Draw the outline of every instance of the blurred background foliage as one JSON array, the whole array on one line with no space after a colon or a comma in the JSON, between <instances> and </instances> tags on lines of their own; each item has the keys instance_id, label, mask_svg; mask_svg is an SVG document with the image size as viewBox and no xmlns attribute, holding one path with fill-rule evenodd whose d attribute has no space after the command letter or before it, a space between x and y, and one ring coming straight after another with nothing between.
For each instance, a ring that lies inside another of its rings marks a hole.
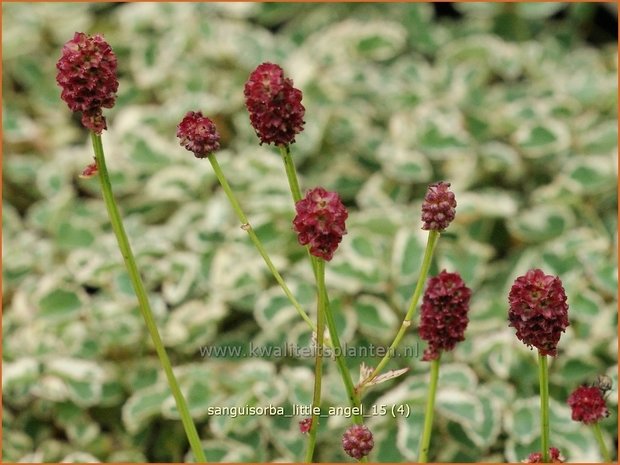
<instances>
[{"instance_id":1,"label":"blurred background foliage","mask_svg":"<svg viewBox=\"0 0 620 465\"><path fill-rule=\"evenodd\" d=\"M443 359L432 459L439 461L520 461L539 447L536 355L517 341L507 323L507 290L516 276L535 266L561 276L569 297L571 324L551 365L552 441L571 462L600 460L592 434L571 420L566 398L575 387L605 372L617 382L617 214L617 53L615 5L594 4L164 4L3 4L3 456L5 461L181 461L190 457L181 424L142 322L99 193L98 180L77 177L93 157L86 132L60 99L54 70L62 44L79 31L104 33L119 58L120 88L116 107L107 111L109 130L103 136L115 190L162 332L211 461L300 460L305 441L294 418L207 416L208 406L310 404L312 382L311 359L201 358L200 347L308 345L309 334L239 227L207 163L197 160L177 144L174 128L188 109L214 116L224 140L219 159L254 226L301 302L313 313L314 301L311 269L291 230L292 206L279 156L273 148L259 145L243 105L243 85L252 68L265 60L280 63L304 94L307 124L292 150L304 189L317 185L339 191L350 209L349 231L326 274L344 341L350 346L385 345L393 337L414 286L425 241L418 216L427 184L441 179L451 182L458 199L457 218L440 241L432 271L459 271L474 292L466 341ZM376 437L373 461L416 460L428 366L417 358L397 358L391 367L413 367L407 375L377 387L364 398L367 412L375 405L411 405L410 418L377 416L367 420ZM333 416L320 425L318 459L331 461L347 460L338 443L348 419ZM343 389L333 363L326 363L325 405L347 405ZM613 416L603 422L605 438L613 450L617 440L617 390L609 398ZM377 360L354 357L348 361L356 379L360 362ZM414 328L404 342L423 351Z\"/></svg>"}]
</instances>

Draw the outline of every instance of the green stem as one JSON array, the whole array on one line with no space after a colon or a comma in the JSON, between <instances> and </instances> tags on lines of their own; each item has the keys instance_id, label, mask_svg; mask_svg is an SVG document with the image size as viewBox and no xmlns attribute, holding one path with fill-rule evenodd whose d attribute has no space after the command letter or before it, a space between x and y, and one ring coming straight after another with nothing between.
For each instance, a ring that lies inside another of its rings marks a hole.
<instances>
[{"instance_id":1,"label":"green stem","mask_svg":"<svg viewBox=\"0 0 620 465\"><path fill-rule=\"evenodd\" d=\"M313 455L316 442L316 438L320 416L314 413L316 407L320 408L321 394L322 370L323 349L325 326L325 298L326 294L324 277L325 273L324 260L319 260L317 266L317 298L318 302L317 309L317 320L315 370L314 388L313 392L312 409L313 414L312 419L311 427L309 432L307 449L305 458L305 462L311 463L313 460Z\"/></svg>"},{"instance_id":2,"label":"green stem","mask_svg":"<svg viewBox=\"0 0 620 465\"><path fill-rule=\"evenodd\" d=\"M420 449L418 459L418 463L427 463L433 423L434 410L437 386L440 362L439 358L431 361L430 379L428 395L426 407L423 432L420 444Z\"/></svg>"},{"instance_id":3,"label":"green stem","mask_svg":"<svg viewBox=\"0 0 620 465\"><path fill-rule=\"evenodd\" d=\"M541 416L541 452L543 456L543 463L549 463L549 400L548 377L547 357L539 352L538 355L540 394Z\"/></svg>"},{"instance_id":4,"label":"green stem","mask_svg":"<svg viewBox=\"0 0 620 465\"><path fill-rule=\"evenodd\" d=\"M292 196L294 203L297 203L302 197L298 179L296 172L295 166L291 156L290 147L287 145L281 146L280 145L279 149L283 159L288 180Z\"/></svg>"},{"instance_id":5,"label":"green stem","mask_svg":"<svg viewBox=\"0 0 620 465\"><path fill-rule=\"evenodd\" d=\"M349 404L356 410L352 416L354 423L359 425L363 424L363 418L361 414L361 400L353 382L350 372L346 364L334 318L333 313L329 304L329 300L326 293L325 298L325 313L327 326L329 331L332 345L335 355L335 360L349 399Z\"/></svg>"},{"instance_id":6,"label":"green stem","mask_svg":"<svg viewBox=\"0 0 620 465\"><path fill-rule=\"evenodd\" d=\"M432 260L434 250L440 235L438 231L430 231L428 235L427 243L416 287L413 294L407 313L394 339L385 355L369 377L365 380L364 384L369 382L379 375L381 371L393 357L398 346L402 340L407 330L411 325L419 300L422 294L428 273Z\"/></svg>"},{"instance_id":7,"label":"green stem","mask_svg":"<svg viewBox=\"0 0 620 465\"><path fill-rule=\"evenodd\" d=\"M242 224L242 228L247 232L252 242L262 257L274 277L283 290L286 295L299 314L309 326L312 331L316 331L316 327L292 293L286 284L284 280L269 257L264 247L249 222L220 167L216 157L215 153L211 153L208 157L217 178L239 220Z\"/></svg>"},{"instance_id":8,"label":"green stem","mask_svg":"<svg viewBox=\"0 0 620 465\"><path fill-rule=\"evenodd\" d=\"M358 411L352 417L355 424L363 424L363 418L361 414L361 400L356 389L345 361L329 299L325 289L325 313L326 321L339 373L342 379L351 406ZM298 202L301 198L301 192L295 166L292 159L289 146L278 146L284 163L288 181L294 203ZM318 265L319 259L311 255L308 247L306 247L311 263L315 277L318 281ZM361 461L366 461L365 458Z\"/></svg>"},{"instance_id":9,"label":"green stem","mask_svg":"<svg viewBox=\"0 0 620 465\"><path fill-rule=\"evenodd\" d=\"M113 194L105 160L101 136L91 132L91 137L97 165L103 196L113 229L131 281L139 303L139 308L166 376L184 427L190 445L197 462L205 463L207 461L195 426L186 403L175 376L169 359L160 336L148 299L147 294L138 270Z\"/></svg>"},{"instance_id":10,"label":"green stem","mask_svg":"<svg viewBox=\"0 0 620 465\"><path fill-rule=\"evenodd\" d=\"M604 440L600 426L598 422L592 425L595 437L598 443L601 454L605 463L611 463L611 457Z\"/></svg>"}]
</instances>

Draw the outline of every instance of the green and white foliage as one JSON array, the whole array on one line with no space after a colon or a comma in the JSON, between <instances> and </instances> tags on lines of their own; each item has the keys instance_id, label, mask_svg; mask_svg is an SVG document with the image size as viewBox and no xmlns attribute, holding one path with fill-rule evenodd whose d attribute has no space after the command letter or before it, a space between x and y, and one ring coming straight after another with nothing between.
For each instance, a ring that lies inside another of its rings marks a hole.
<instances>
[{"instance_id":1,"label":"green and white foliage","mask_svg":"<svg viewBox=\"0 0 620 465\"><path fill-rule=\"evenodd\" d=\"M112 182L161 333L211 461L298 461L306 445L296 417L213 415L208 408L309 405L313 378L311 357L248 356L253 347L311 346L311 335L241 230L207 162L188 155L175 139L176 125L187 110L201 110L215 119L223 138L219 161L272 259L305 309L312 315L316 306L311 268L291 229L293 210L280 157L273 147L259 146L244 108L243 85L253 67L264 61L278 62L304 92L306 128L292 148L303 190L318 185L338 191L349 208L348 233L327 270L327 283L342 341L352 348L385 345L396 332L413 292L426 239L420 228L420 204L429 182L450 181L458 202L456 220L440 240L431 272L459 271L473 292L467 340L442 359L431 460L464 462L519 461L540 447L535 355L517 341L507 323L507 292L514 278L533 266L561 276L569 298L571 323L550 366L552 442L572 461L600 461L593 435L571 420L565 398L578 385L606 372L617 382L616 243L617 64L616 45L590 46L578 35L594 5L524 4L509 12L500 4L458 4L462 19L437 18L430 4L255 4L233 3L35 4L4 3L3 8L3 340L4 460L9 461L182 461L190 455L174 403L150 343L102 203L97 179L83 180L77 176L93 158L86 133L60 100L54 72L61 45L77 30L103 33L118 55L120 85L117 106L107 111L109 130L103 134ZM377 415L367 420L376 440L372 461L416 460L429 367L417 357L396 357L387 369L411 368L407 373L369 389L363 402L367 413L375 406L408 406L410 415ZM320 421L318 460L345 461L338 441L349 419L334 416ZM324 407L348 405L334 362L325 361ZM612 416L601 424L609 446L616 436L616 390L609 397ZM347 360L355 380L361 363L376 365L377 358L355 355ZM424 351L414 327L403 344ZM563 8L565 17L548 19Z\"/></svg>"}]
</instances>

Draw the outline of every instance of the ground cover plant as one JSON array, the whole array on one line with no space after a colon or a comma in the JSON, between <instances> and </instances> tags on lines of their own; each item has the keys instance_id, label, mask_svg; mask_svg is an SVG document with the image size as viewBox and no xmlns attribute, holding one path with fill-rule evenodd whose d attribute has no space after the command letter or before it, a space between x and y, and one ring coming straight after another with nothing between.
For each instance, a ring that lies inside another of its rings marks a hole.
<instances>
[{"instance_id":1,"label":"ground cover plant","mask_svg":"<svg viewBox=\"0 0 620 465\"><path fill-rule=\"evenodd\" d=\"M433 5L139 4L115 5L3 5L4 116L3 267L3 453L6 461L190 461L203 450L208 461L345 461L597 461L614 458L617 440L616 177L617 44L584 34L602 7L591 5L462 5L459 19L436 18ZM126 271L117 244L119 220L124 223L139 271ZM274 350L338 346L347 356L318 358ZM79 94L85 82L72 65L100 55L88 93ZM105 213L114 201L101 193L103 140L117 213ZM320 418L293 408L315 405L341 410ZM265 79L284 87L268 98L260 94ZM134 293L138 274L145 284L140 307ZM386 357L384 349L394 340L400 351ZM168 356L176 376L159 364ZM153 324L144 326L146 299ZM151 344L156 326L163 342ZM272 117L285 111L285 125ZM363 405L365 417L350 408Z\"/></svg>"}]
</instances>

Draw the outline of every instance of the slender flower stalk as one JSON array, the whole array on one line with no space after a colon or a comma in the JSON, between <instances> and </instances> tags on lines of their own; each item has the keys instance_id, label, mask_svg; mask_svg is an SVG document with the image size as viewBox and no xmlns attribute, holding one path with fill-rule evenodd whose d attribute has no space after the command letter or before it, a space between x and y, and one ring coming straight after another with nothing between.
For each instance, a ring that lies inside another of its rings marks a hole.
<instances>
[{"instance_id":1,"label":"slender flower stalk","mask_svg":"<svg viewBox=\"0 0 620 465\"><path fill-rule=\"evenodd\" d=\"M429 185L422 206L422 213L421 218L423 222L422 229L430 231L429 233L418 280L405 317L397 333L385 355L371 374L360 387L370 382L378 376L383 368L388 364L412 323L420 297L423 291L435 248L441 232L445 230L455 218L457 204L454 193L449 190L450 184L443 181Z\"/></svg>"},{"instance_id":2,"label":"slender flower stalk","mask_svg":"<svg viewBox=\"0 0 620 465\"><path fill-rule=\"evenodd\" d=\"M313 415L309 432L305 460L308 464L313 462L313 456L316 442L316 438L320 416L314 414L316 406L320 408L321 400L322 369L324 336L325 328L325 296L327 295L325 291L325 268L323 259L318 259L317 299L318 303L317 308L316 338L315 373L313 393L312 408Z\"/></svg>"},{"instance_id":3,"label":"slender flower stalk","mask_svg":"<svg viewBox=\"0 0 620 465\"><path fill-rule=\"evenodd\" d=\"M359 395L355 388L350 372L345 361L342 348L328 296L325 294L325 310L326 322L330 336L331 344L334 349L337 367L345 388L350 405L355 408L360 409L361 405L361 400ZM296 171L291 155L289 146L280 145L279 149L282 156L293 201L296 205L302 198L302 196ZM310 253L310 249L306 247L315 277L318 280L318 259ZM356 413L352 416L354 423L359 425L363 424L363 419L361 415Z\"/></svg>"},{"instance_id":4,"label":"slender flower stalk","mask_svg":"<svg viewBox=\"0 0 620 465\"><path fill-rule=\"evenodd\" d=\"M91 131L91 137L104 200L116 238L135 292L139 302L139 308L148 330L177 406L185 431L196 461L202 463L207 461L194 423L192 419L186 402L175 376L169 359L160 336L150 305L146 291L139 273L135 259L125 231L119 211L114 198L106 165L101 136Z\"/></svg>"},{"instance_id":5,"label":"slender flower stalk","mask_svg":"<svg viewBox=\"0 0 620 465\"><path fill-rule=\"evenodd\" d=\"M208 158L213 168L214 172L230 203L237 217L242 224L242 228L247 232L250 239L274 277L298 313L308 325L312 331L316 331L317 328L293 294L278 271L268 255L265 249L248 220L231 188L216 159L215 153L212 153Z\"/></svg>"},{"instance_id":6,"label":"slender flower stalk","mask_svg":"<svg viewBox=\"0 0 620 465\"><path fill-rule=\"evenodd\" d=\"M543 462L549 462L549 397L547 356L539 352L538 357L539 378L540 390L540 401L541 411L540 415L541 421L541 448L543 456Z\"/></svg>"},{"instance_id":7,"label":"slender flower stalk","mask_svg":"<svg viewBox=\"0 0 620 465\"><path fill-rule=\"evenodd\" d=\"M57 83L62 89L61 97L72 111L82 113L81 123L90 130L95 159L95 164L88 165L81 175L87 178L99 174L103 197L117 241L139 304L139 308L167 379L188 440L196 461L205 463L206 459L199 437L160 336L141 277L114 198L105 159L101 136L102 131L108 128L103 112L103 108L112 108L115 103L118 86L117 69L117 59L110 45L98 34L91 36L84 33L76 32L73 38L64 44L61 56L56 65L58 71L56 79Z\"/></svg>"},{"instance_id":8,"label":"slender flower stalk","mask_svg":"<svg viewBox=\"0 0 620 465\"><path fill-rule=\"evenodd\" d=\"M283 160L288 181L294 204L301 200L302 196L296 171L295 165L292 158L291 154L290 145L280 145L279 150Z\"/></svg>"},{"instance_id":9,"label":"slender flower stalk","mask_svg":"<svg viewBox=\"0 0 620 465\"><path fill-rule=\"evenodd\" d=\"M538 369L540 389L541 421L541 452L543 462L549 462L549 397L547 355L556 356L558 343L561 335L569 324L568 317L568 306L565 292L559 277L545 274L541 269L532 269L522 276L516 278L510 290L508 298L509 304L509 311L508 315L509 325L516 328L516 337L530 347L536 347L538 351Z\"/></svg>"},{"instance_id":10,"label":"slender flower stalk","mask_svg":"<svg viewBox=\"0 0 620 465\"><path fill-rule=\"evenodd\" d=\"M418 463L427 463L432 430L435 404L440 362L440 356L436 359L431 361L430 377L429 388L425 412L425 416L422 436L421 438L418 459Z\"/></svg>"},{"instance_id":11,"label":"slender flower stalk","mask_svg":"<svg viewBox=\"0 0 620 465\"><path fill-rule=\"evenodd\" d=\"M427 347L424 352L423 361L431 361L431 366L429 388L425 416L424 427L419 451L418 462L427 463L433 423L434 409L439 373L440 359L443 352L453 350L458 342L464 341L464 334L468 324L469 301L472 293L458 273L450 273L444 270L440 274L430 279L424 295L421 311L421 319L419 329L420 337L428 343Z\"/></svg>"},{"instance_id":12,"label":"slender flower stalk","mask_svg":"<svg viewBox=\"0 0 620 465\"><path fill-rule=\"evenodd\" d=\"M412 323L412 320L415 314L420 297L421 297L432 260L433 255L439 236L439 232L435 231L430 231L428 237L423 259L416 287L413 294L410 304L404 319L400 327L389 348L384 356L372 373L365 381L362 386L370 382L378 376L386 365L388 364Z\"/></svg>"},{"instance_id":13,"label":"slender flower stalk","mask_svg":"<svg viewBox=\"0 0 620 465\"><path fill-rule=\"evenodd\" d=\"M208 158L211 164L215 174L244 230L248 233L251 241L263 259L265 263L291 303L302 318L314 332L316 327L288 287L280 274L275 267L241 207L224 174L217 160L215 153L220 147L220 136L212 120L204 116L199 112L189 111L178 126L177 135L181 144L189 151L193 152L196 158Z\"/></svg>"},{"instance_id":14,"label":"slender flower stalk","mask_svg":"<svg viewBox=\"0 0 620 465\"><path fill-rule=\"evenodd\" d=\"M605 463L611 463L612 459L608 449L605 443L599 423L594 423L592 426L595 438L596 438L602 456Z\"/></svg>"}]
</instances>

